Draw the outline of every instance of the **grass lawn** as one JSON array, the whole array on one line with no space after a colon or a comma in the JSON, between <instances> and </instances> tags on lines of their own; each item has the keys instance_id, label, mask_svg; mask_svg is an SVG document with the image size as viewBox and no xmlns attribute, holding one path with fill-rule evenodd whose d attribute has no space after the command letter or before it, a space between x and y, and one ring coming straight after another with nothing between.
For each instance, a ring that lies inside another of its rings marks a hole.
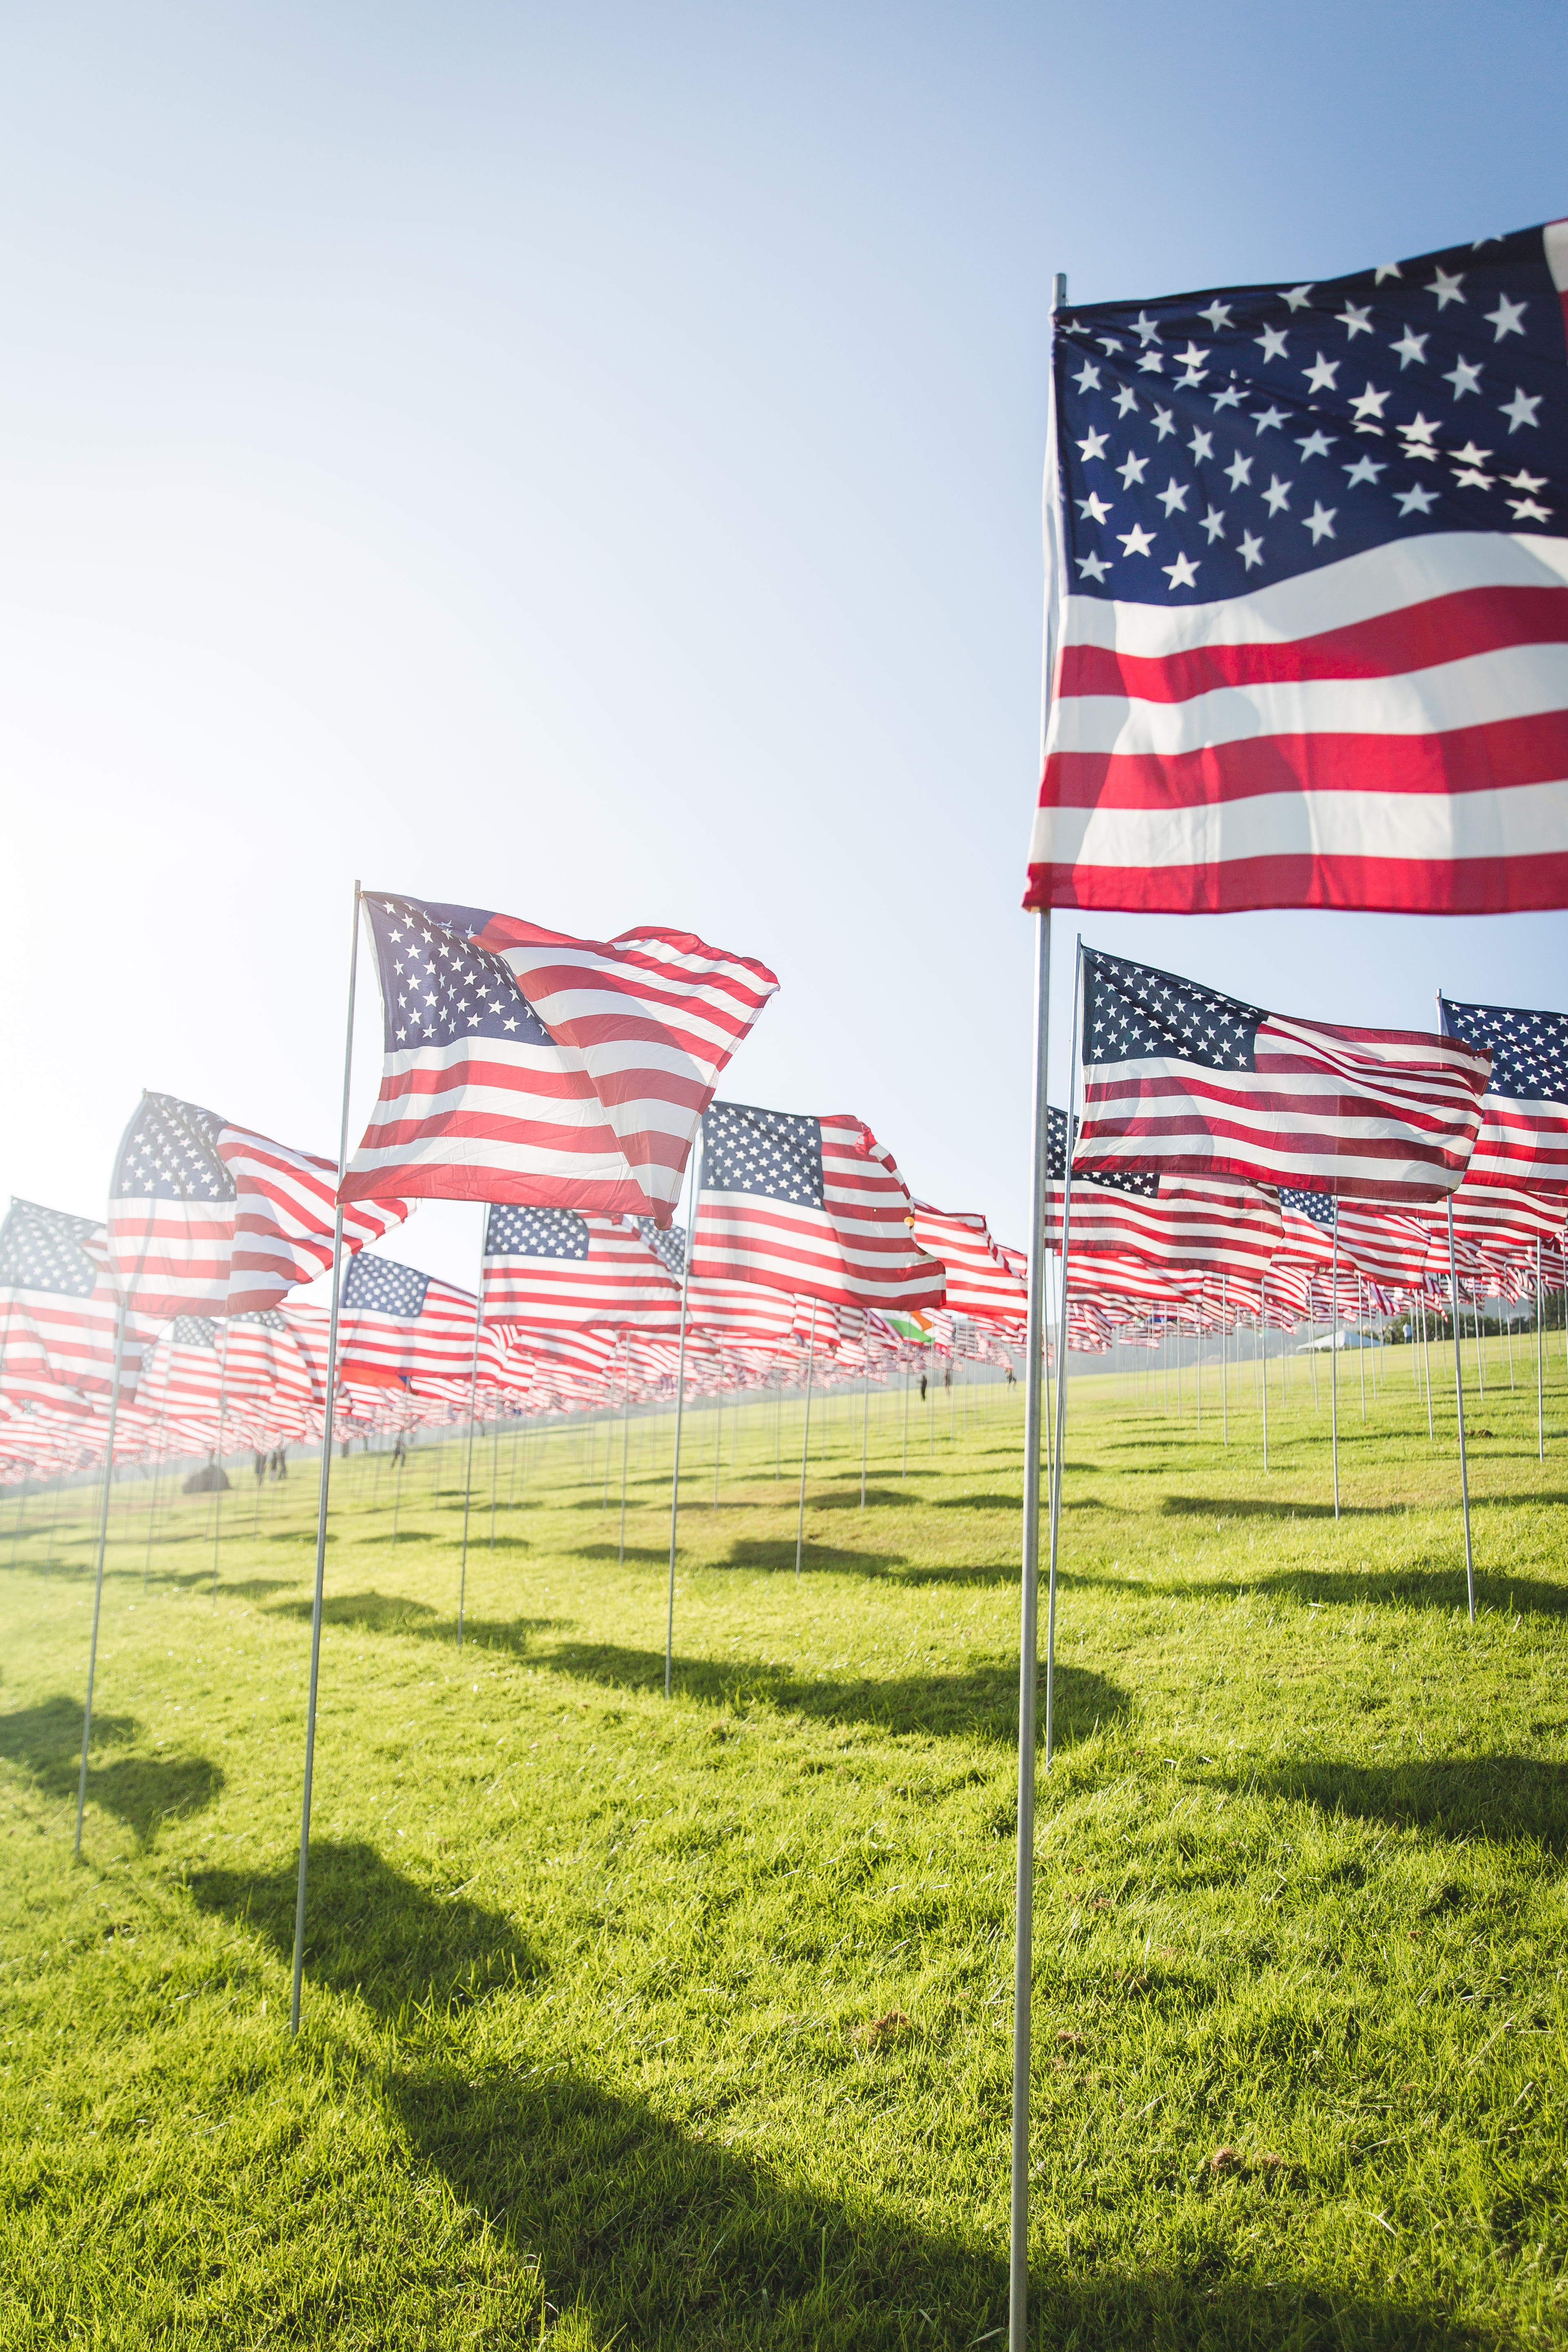
<instances>
[{"instance_id":1,"label":"grass lawn","mask_svg":"<svg viewBox=\"0 0 1568 2352\"><path fill-rule=\"evenodd\" d=\"M899 1396L873 1400L868 1507L859 1509L860 1398L837 1394L814 1426L805 1574L794 1576L799 1401L690 1416L671 1702L662 1696L669 1420L633 1423L626 1562L618 1565L620 1431L531 1433L479 1448L464 1649L455 1646L461 1454L421 1445L397 1502L385 1463L338 1465L323 1642L304 2032L290 2044L288 2014L313 1536L313 1465L297 1460L288 1488L227 1498L216 1596L208 1498L163 1498L150 1546L147 1486L116 1487L82 1866L69 1860L92 1581L86 1496L0 1551L0 2345L663 2347L961 2347L1005 2341L1021 1402L994 1389L912 1408L906 1475ZM1568 1421L1557 1334L1545 1465L1536 1463L1533 1361L1491 1343L1471 1454L1480 1614L1467 1623L1450 1400L1431 1445L1406 1351L1390 1351L1363 1423L1356 1362L1342 1367L1342 1519L1329 1499L1327 1364L1316 1410L1301 1358L1270 1403L1271 1476L1263 1476L1250 1368L1222 1422L1211 1364L1202 1426L1142 1377L1073 1381L1059 1604L1058 1755L1039 1790L1033 2137L1033 2340L1057 2347L1560 2346L1568 2335L1563 1866L1568 1818Z\"/></svg>"}]
</instances>

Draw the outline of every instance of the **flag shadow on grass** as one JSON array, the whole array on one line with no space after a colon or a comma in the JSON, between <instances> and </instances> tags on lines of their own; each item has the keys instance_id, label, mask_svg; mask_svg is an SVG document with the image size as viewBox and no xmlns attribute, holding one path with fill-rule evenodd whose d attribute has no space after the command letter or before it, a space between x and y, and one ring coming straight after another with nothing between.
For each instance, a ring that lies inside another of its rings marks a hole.
<instances>
[{"instance_id":1,"label":"flag shadow on grass","mask_svg":"<svg viewBox=\"0 0 1568 2352\"><path fill-rule=\"evenodd\" d=\"M503 1986L534 1981L542 1971L537 1958L507 1916L471 1901L458 1889L448 1893L417 1884L363 1842L312 1841L310 1854L305 1968L311 1984L360 1998L382 2021L396 2019L416 2005L451 2012ZM185 1883L199 1909L227 1917L260 1936L285 1964L292 1963L298 1864L292 1861L276 1871L259 1874L226 1870L195 1872Z\"/></svg>"},{"instance_id":2,"label":"flag shadow on grass","mask_svg":"<svg viewBox=\"0 0 1568 2352\"><path fill-rule=\"evenodd\" d=\"M134 1717L94 1713L87 1786L88 1802L125 1824L143 1849L151 1844L165 1821L205 1808L220 1792L226 1779L219 1766L200 1756L121 1756L94 1763L92 1751L125 1747L136 1739L142 1728ZM24 1769L39 1792L51 1800L74 1801L78 1791L84 1709L78 1699L58 1696L0 1717L0 1758Z\"/></svg>"},{"instance_id":3,"label":"flag shadow on grass","mask_svg":"<svg viewBox=\"0 0 1568 2352\"><path fill-rule=\"evenodd\" d=\"M1245 1784L1289 1801L1309 1802L1327 1812L1425 1829L1461 1840L1479 1836L1499 1843L1535 1840L1557 1857L1568 1853L1568 1763L1493 1754L1444 1759L1407 1759L1387 1765L1325 1761L1258 1769Z\"/></svg>"},{"instance_id":4,"label":"flag shadow on grass","mask_svg":"<svg viewBox=\"0 0 1568 2352\"><path fill-rule=\"evenodd\" d=\"M721 2144L722 2107L691 2129L587 2080L563 2059L487 2070L394 2074L385 2095L414 2151L445 2178L459 2204L481 2211L543 2291L547 2326L570 2316L592 2341L666 2352L784 2345L824 2352L948 2352L1002 2340L1008 2284L1001 2242L987 2243L978 2229L938 2234L861 2195L851 2208ZM1484 2352L1498 2340L1486 2331L1455 2327L1433 2309L1360 2299L1332 2282L1257 2279L1235 2269L1235 2244L1215 2225L1190 2252L1142 2277L1109 2259L1098 2276L1078 2261L1070 2276L1037 2274L1031 2284L1031 2342L1039 2347L1146 2345L1183 2352L1229 2352L1240 2346L1331 2347L1344 2352Z\"/></svg>"},{"instance_id":5,"label":"flag shadow on grass","mask_svg":"<svg viewBox=\"0 0 1568 2352\"><path fill-rule=\"evenodd\" d=\"M1142 1581L1134 1588L1163 1598L1206 1601L1247 1595L1290 1598L1305 1605L1394 1606L1437 1611L1447 1615L1467 1606L1463 1555L1426 1558L1399 1569L1314 1569L1303 1567L1219 1577L1208 1580L1170 1580ZM1478 1608L1556 1615L1568 1613L1568 1585L1489 1570L1479 1563L1476 1577Z\"/></svg>"},{"instance_id":6,"label":"flag shadow on grass","mask_svg":"<svg viewBox=\"0 0 1568 2352\"><path fill-rule=\"evenodd\" d=\"M376 1633L409 1634L457 1642L457 1614L439 1612L434 1605L414 1598L392 1594L384 1595L373 1587L356 1593L323 1597L322 1625ZM494 1622L468 1618L465 1623L465 1639L527 1651L531 1633L552 1630L563 1622L555 1617L521 1617ZM305 1599L280 1604L270 1613L292 1617L308 1623L312 1617L313 1601Z\"/></svg>"},{"instance_id":7,"label":"flag shadow on grass","mask_svg":"<svg viewBox=\"0 0 1568 2352\"><path fill-rule=\"evenodd\" d=\"M981 1662L965 1673L918 1675L883 1679L806 1677L790 1667L758 1659L706 1660L676 1656L673 1666L674 1687L684 1696L736 1708L757 1703L829 1722L862 1722L889 1731L989 1738L1013 1744L1017 1730L1017 1664L1014 1658ZM607 1687L663 1692L663 1652L575 1642L530 1653L535 1666ZM1058 1742L1069 1744L1129 1711L1129 1696L1099 1673L1058 1660L1055 1685L1055 1728Z\"/></svg>"}]
</instances>

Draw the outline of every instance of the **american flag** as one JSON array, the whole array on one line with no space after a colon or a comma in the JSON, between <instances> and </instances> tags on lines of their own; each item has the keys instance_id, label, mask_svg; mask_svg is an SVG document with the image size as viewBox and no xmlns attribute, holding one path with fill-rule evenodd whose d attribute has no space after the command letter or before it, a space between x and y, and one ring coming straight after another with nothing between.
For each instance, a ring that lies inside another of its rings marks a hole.
<instances>
[{"instance_id":1,"label":"american flag","mask_svg":"<svg viewBox=\"0 0 1568 2352\"><path fill-rule=\"evenodd\" d=\"M955 1312L985 1320L1012 1324L1027 1314L1027 1287L1006 1264L992 1237L984 1213L942 1211L916 1201L910 1223L917 1243L927 1255L940 1261L945 1270L946 1305Z\"/></svg>"},{"instance_id":2,"label":"american flag","mask_svg":"<svg viewBox=\"0 0 1568 2352\"><path fill-rule=\"evenodd\" d=\"M0 1380L30 1362L40 1379L91 1395L108 1394L112 1386L118 1295L107 1271L107 1234L101 1223L14 1198L0 1231ZM122 1401L133 1392L149 1333L143 1324L128 1315L121 1356L121 1393Z\"/></svg>"},{"instance_id":3,"label":"american flag","mask_svg":"<svg viewBox=\"0 0 1568 2352\"><path fill-rule=\"evenodd\" d=\"M700 1192L692 1265L693 1279L750 1283L833 1304L910 1308L940 1307L944 1299L944 1269L918 1247L908 1227L913 1205L891 1157L855 1116L799 1117L732 1103L715 1103L704 1118Z\"/></svg>"},{"instance_id":4,"label":"american flag","mask_svg":"<svg viewBox=\"0 0 1568 2352\"><path fill-rule=\"evenodd\" d=\"M1235 1179L1113 1174L1108 1181L1075 1174L1070 1208L1069 1251L1072 1257L1138 1258L1154 1265L1190 1271L1207 1270L1255 1283L1264 1276L1283 1232L1277 1199L1269 1191Z\"/></svg>"},{"instance_id":5,"label":"american flag","mask_svg":"<svg viewBox=\"0 0 1568 2352\"><path fill-rule=\"evenodd\" d=\"M710 949L689 935L639 929L607 942L581 942L485 909L430 905L395 894L365 893L363 901L377 951L384 1018L384 1070L376 1110L341 1191L344 1200L395 1194L463 1198L669 1220L699 1118L722 1070L778 982L763 966Z\"/></svg>"},{"instance_id":6,"label":"american flag","mask_svg":"<svg viewBox=\"0 0 1568 2352\"><path fill-rule=\"evenodd\" d=\"M311 1374L281 1312L272 1308L233 1315L226 1323L226 1409L246 1430L250 1442L271 1446L281 1439L302 1438L310 1433L315 1387Z\"/></svg>"},{"instance_id":7,"label":"american flag","mask_svg":"<svg viewBox=\"0 0 1568 2352\"><path fill-rule=\"evenodd\" d=\"M1054 453L1047 479L1052 697L1026 903L1189 913L1300 904L1467 914L1568 905L1568 673L1563 659L1568 527L1568 381L1562 290L1568 282L1568 224L1556 223L1314 284L1249 286L1059 311L1053 359Z\"/></svg>"},{"instance_id":8,"label":"american flag","mask_svg":"<svg viewBox=\"0 0 1568 2352\"><path fill-rule=\"evenodd\" d=\"M633 1221L563 1210L502 1204L489 1209L486 1228L483 1295L485 1321L537 1328L621 1328L634 1324L643 1330L679 1331L680 1301L679 1282Z\"/></svg>"},{"instance_id":9,"label":"american flag","mask_svg":"<svg viewBox=\"0 0 1568 2352\"><path fill-rule=\"evenodd\" d=\"M129 1307L158 1321L184 1314L223 1315L227 1307L237 1183L216 1148L226 1123L216 1113L169 1095L147 1093L125 1131L111 1181L109 1224L110 1268Z\"/></svg>"},{"instance_id":10,"label":"american flag","mask_svg":"<svg viewBox=\"0 0 1568 2352\"><path fill-rule=\"evenodd\" d=\"M1555 1242L1568 1222L1568 1197L1561 1192L1472 1181L1468 1178L1451 1199L1456 1240L1497 1264L1523 1258L1533 1261L1537 1241ZM1446 1244L1446 1227L1431 1215L1426 1222L1437 1243Z\"/></svg>"},{"instance_id":11,"label":"american flag","mask_svg":"<svg viewBox=\"0 0 1568 2352\"><path fill-rule=\"evenodd\" d=\"M1444 1032L1492 1054L1491 1069L1479 1132L1466 1182L1568 1189L1568 1014L1462 1003L1438 999Z\"/></svg>"},{"instance_id":12,"label":"american flag","mask_svg":"<svg viewBox=\"0 0 1568 2352\"><path fill-rule=\"evenodd\" d=\"M258 1132L225 1123L215 1146L235 1185L232 1250L226 1303L229 1315L261 1312L275 1307L292 1286L310 1281L331 1264L336 1207L337 1162L298 1150ZM407 1217L411 1204L405 1200L380 1198L357 1200L344 1206L343 1246L350 1254L380 1238Z\"/></svg>"},{"instance_id":13,"label":"american flag","mask_svg":"<svg viewBox=\"0 0 1568 2352\"><path fill-rule=\"evenodd\" d=\"M1339 1028L1273 1014L1162 971L1085 950L1082 1040L1086 1083L1085 1112L1073 1162L1091 1172L1143 1169L1170 1174L1243 1176L1258 1182L1408 1203L1436 1199L1458 1185L1475 1141L1489 1063L1486 1052L1425 1033Z\"/></svg>"},{"instance_id":14,"label":"american flag","mask_svg":"<svg viewBox=\"0 0 1568 2352\"><path fill-rule=\"evenodd\" d=\"M475 1296L419 1270L369 1252L356 1256L343 1278L340 1312L339 1368L343 1380L390 1386L469 1377L474 1355L477 1307Z\"/></svg>"}]
</instances>

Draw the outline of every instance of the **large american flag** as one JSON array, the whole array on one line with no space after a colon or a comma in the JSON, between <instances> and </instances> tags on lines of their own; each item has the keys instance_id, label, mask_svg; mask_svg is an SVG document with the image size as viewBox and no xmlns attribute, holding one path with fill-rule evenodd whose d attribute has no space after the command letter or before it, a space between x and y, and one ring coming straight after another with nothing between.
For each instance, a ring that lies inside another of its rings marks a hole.
<instances>
[{"instance_id":1,"label":"large american flag","mask_svg":"<svg viewBox=\"0 0 1568 2352\"><path fill-rule=\"evenodd\" d=\"M112 1387L119 1295L107 1271L107 1234L101 1223L14 1198L0 1230L0 1386L26 1365L42 1381L92 1395L107 1394ZM121 1394L123 1401L134 1391L148 1334L145 1325L128 1316L121 1353Z\"/></svg>"},{"instance_id":2,"label":"large american flag","mask_svg":"<svg viewBox=\"0 0 1568 2352\"><path fill-rule=\"evenodd\" d=\"M790 1115L733 1103L715 1103L704 1117L700 1192L692 1262L693 1280L750 1283L833 1304L908 1308L941 1307L944 1299L944 1268L918 1246L909 1228L913 1204L891 1157L858 1117Z\"/></svg>"},{"instance_id":3,"label":"large american flag","mask_svg":"<svg viewBox=\"0 0 1568 2352\"><path fill-rule=\"evenodd\" d=\"M669 1219L699 1120L722 1070L778 983L763 966L709 948L691 936L640 929L606 942L582 942L485 909L424 903L397 894L365 893L363 901L376 948L384 1015L384 1068L377 1107L341 1191L343 1200L416 1194Z\"/></svg>"},{"instance_id":4,"label":"large american flag","mask_svg":"<svg viewBox=\"0 0 1568 2352\"><path fill-rule=\"evenodd\" d=\"M1205 1270L1254 1284L1262 1278L1282 1236L1278 1197L1263 1187L1229 1178L1196 1178L1148 1174L1113 1175L1107 1181L1074 1174L1068 1235L1069 1257L1135 1258L1154 1265L1194 1271Z\"/></svg>"},{"instance_id":5,"label":"large american flag","mask_svg":"<svg viewBox=\"0 0 1568 2352\"><path fill-rule=\"evenodd\" d=\"M532 1328L622 1328L632 1324L645 1331L679 1331L680 1316L679 1282L635 1222L563 1210L502 1204L489 1210L484 1250L483 1309L486 1321Z\"/></svg>"},{"instance_id":6,"label":"large american flag","mask_svg":"<svg viewBox=\"0 0 1568 2352\"><path fill-rule=\"evenodd\" d=\"M1026 903L1173 912L1312 905L1459 914L1568 905L1568 364L1563 291L1568 281L1568 223L1555 223L1317 283L1261 285L1067 309L1055 319L1052 449L1047 491L1051 699Z\"/></svg>"},{"instance_id":7,"label":"large american flag","mask_svg":"<svg viewBox=\"0 0 1568 2352\"><path fill-rule=\"evenodd\" d=\"M1568 1015L1552 1012L1463 1003L1439 998L1444 1032L1492 1054L1491 1068L1479 1133L1467 1176L1467 1183L1568 1188Z\"/></svg>"},{"instance_id":8,"label":"large american flag","mask_svg":"<svg viewBox=\"0 0 1568 2352\"><path fill-rule=\"evenodd\" d=\"M1413 1202L1439 1198L1460 1182L1478 1132L1489 1056L1458 1041L1417 1032L1339 1028L1273 1014L1163 971L1085 950L1082 1033L1086 1105L1073 1163L1089 1169L1243 1176L1261 1183L1328 1191L1342 1196Z\"/></svg>"}]
</instances>

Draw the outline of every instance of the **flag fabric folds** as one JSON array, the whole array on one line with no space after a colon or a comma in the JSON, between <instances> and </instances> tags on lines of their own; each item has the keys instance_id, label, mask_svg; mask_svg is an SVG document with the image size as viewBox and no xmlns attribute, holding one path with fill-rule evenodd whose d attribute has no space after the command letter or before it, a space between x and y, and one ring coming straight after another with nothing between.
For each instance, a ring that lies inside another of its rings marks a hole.
<instances>
[{"instance_id":1,"label":"flag fabric folds","mask_svg":"<svg viewBox=\"0 0 1568 2352\"><path fill-rule=\"evenodd\" d=\"M1491 1053L1491 1068L1479 1133L1467 1176L1467 1184L1550 1187L1561 1192L1568 1188L1568 1014L1462 1003L1438 999L1444 1033Z\"/></svg>"},{"instance_id":2,"label":"flag fabric folds","mask_svg":"<svg viewBox=\"0 0 1568 2352\"><path fill-rule=\"evenodd\" d=\"M944 1266L946 1306L954 1312L984 1320L1012 1324L1027 1317L1027 1286L1005 1263L991 1236L986 1218L980 1213L942 1212L918 1201L913 1207L911 1228L920 1248Z\"/></svg>"},{"instance_id":3,"label":"flag fabric folds","mask_svg":"<svg viewBox=\"0 0 1568 2352\"><path fill-rule=\"evenodd\" d=\"M700 1192L691 1269L694 1281L749 1283L836 1305L910 1308L941 1307L946 1291L942 1265L921 1249L909 1227L913 1205L892 1158L858 1117L844 1114L819 1118L784 1114L736 1103L715 1103L704 1118Z\"/></svg>"},{"instance_id":4,"label":"flag fabric folds","mask_svg":"<svg viewBox=\"0 0 1568 2352\"><path fill-rule=\"evenodd\" d=\"M384 1017L384 1062L378 1104L341 1191L344 1201L394 1194L459 1198L669 1221L699 1119L723 1068L778 983L764 966L710 949L691 936L640 929L606 942L581 942L485 909L429 905L395 894L364 893L362 902L376 950Z\"/></svg>"},{"instance_id":5,"label":"flag fabric folds","mask_svg":"<svg viewBox=\"0 0 1568 2352\"><path fill-rule=\"evenodd\" d=\"M235 1183L232 1248L226 1305L229 1315L262 1312L276 1307L293 1286L310 1281L331 1265L336 1210L337 1162L302 1152L253 1131L226 1124L217 1137L216 1150ZM350 1254L382 1237L409 1215L407 1201L380 1197L345 1203L342 1244Z\"/></svg>"},{"instance_id":6,"label":"flag fabric folds","mask_svg":"<svg viewBox=\"0 0 1568 2352\"><path fill-rule=\"evenodd\" d=\"M14 1198L0 1230L0 1358L4 1358L5 1386L25 1364L42 1381L96 1396L111 1391L119 1297L109 1276L106 1228L89 1220ZM143 1324L128 1315L121 1352L121 1391L122 1399L133 1392L148 1333Z\"/></svg>"},{"instance_id":7,"label":"flag fabric folds","mask_svg":"<svg viewBox=\"0 0 1568 2352\"><path fill-rule=\"evenodd\" d=\"M468 1378L472 1367L478 1307L474 1295L416 1269L374 1254L357 1255L343 1278L339 1326L339 1374L343 1380L384 1386L404 1386L413 1381Z\"/></svg>"},{"instance_id":8,"label":"flag fabric folds","mask_svg":"<svg viewBox=\"0 0 1568 2352\"><path fill-rule=\"evenodd\" d=\"M1568 905L1568 237L1564 221L1315 284L1252 286L1068 309L1056 318L1047 517L1051 698L1026 904L1187 913L1292 905L1471 914Z\"/></svg>"},{"instance_id":9,"label":"flag fabric folds","mask_svg":"<svg viewBox=\"0 0 1568 2352\"><path fill-rule=\"evenodd\" d=\"M1075 1170L1223 1175L1363 1199L1411 1203L1438 1198L1459 1184L1478 1133L1490 1057L1459 1041L1417 1032L1345 1029L1273 1014L1176 976L1085 950L1082 1023L1085 1108L1074 1156Z\"/></svg>"}]
</instances>

